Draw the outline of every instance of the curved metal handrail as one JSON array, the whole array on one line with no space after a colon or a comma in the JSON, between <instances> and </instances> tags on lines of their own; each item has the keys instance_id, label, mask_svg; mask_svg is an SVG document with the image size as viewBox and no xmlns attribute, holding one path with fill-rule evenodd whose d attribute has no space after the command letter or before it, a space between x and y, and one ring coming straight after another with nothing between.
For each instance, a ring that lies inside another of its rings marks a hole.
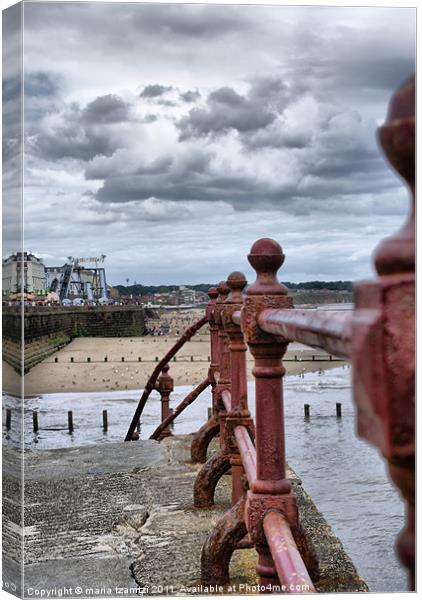
<instances>
[{"instance_id":1,"label":"curved metal handrail","mask_svg":"<svg viewBox=\"0 0 422 600\"><path fill-rule=\"evenodd\" d=\"M179 339L158 363L147 382L134 414L124 441L131 441L136 428L150 394L153 390L157 379L163 368L186 342L190 340L193 335L206 324L210 320L206 315L194 324L185 330L185 331Z\"/></svg>"},{"instance_id":2,"label":"curved metal handrail","mask_svg":"<svg viewBox=\"0 0 422 600\"><path fill-rule=\"evenodd\" d=\"M161 422L151 435L149 439L159 439L160 435L191 403L210 385L210 381L208 377L202 382L184 398L174 410L168 417Z\"/></svg>"}]
</instances>

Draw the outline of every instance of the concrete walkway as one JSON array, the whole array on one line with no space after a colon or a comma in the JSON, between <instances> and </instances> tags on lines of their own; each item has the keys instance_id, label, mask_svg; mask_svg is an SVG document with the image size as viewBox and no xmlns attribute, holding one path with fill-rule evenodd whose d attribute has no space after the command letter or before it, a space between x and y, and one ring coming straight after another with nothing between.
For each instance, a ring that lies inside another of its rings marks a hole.
<instances>
[{"instance_id":1,"label":"concrete walkway","mask_svg":"<svg viewBox=\"0 0 422 600\"><path fill-rule=\"evenodd\" d=\"M190 436L177 436L160 443L148 440L137 442L107 444L87 447L29 452L25 454L25 576L23 585L25 597L39 596L44 589L43 597L109 597L163 594L191 594L208 592L200 587L200 559L202 544L218 518L229 508L229 477L225 476L218 486L215 509L209 510L194 509L192 505L192 489L195 476L200 466L189 462ZM318 585L319 591L366 591L366 587L338 540L302 488L298 479L292 474L303 522L311 537L320 560L321 580ZM4 528L4 578L15 581L19 592L19 555L13 549L19 538L19 457L14 450L4 449L4 493L6 497ZM240 550L235 553L231 567L233 587L228 592L253 592L256 583L254 550Z\"/></svg>"}]
</instances>

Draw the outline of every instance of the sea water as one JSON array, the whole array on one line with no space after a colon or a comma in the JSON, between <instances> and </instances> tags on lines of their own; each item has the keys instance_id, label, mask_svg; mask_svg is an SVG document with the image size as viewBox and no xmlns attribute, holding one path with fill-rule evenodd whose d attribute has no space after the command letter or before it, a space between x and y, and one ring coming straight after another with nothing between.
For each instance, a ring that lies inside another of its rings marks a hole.
<instances>
[{"instance_id":1,"label":"sea water","mask_svg":"<svg viewBox=\"0 0 422 600\"><path fill-rule=\"evenodd\" d=\"M371 590L378 592L407 591L406 573L396 558L393 547L395 539L404 522L404 506L396 489L389 480L384 461L377 450L356 436L355 410L351 397L350 372L349 366L285 378L285 408L286 454L288 462L301 478L304 487L331 526ZM27 451L114 442L123 440L142 390L111 392L46 394L25 400L25 447ZM174 434L190 433L198 429L206 419L211 395L208 389L176 419ZM158 393L153 391L143 412L141 438L147 438L159 423L160 401ZM171 406L175 407L194 386L179 386L171 396ZM3 443L18 444L16 429L13 425L10 432L3 431ZM38 411L40 431L36 434L32 432L32 411ZM16 399L4 395L3 410L9 407L17 410ZM254 413L254 387L252 381L248 387L250 411ZM73 410L74 432L69 434L67 428L67 413ZM108 432L104 433L102 427L102 412L105 408L108 412ZM336 417L336 402L342 403L342 418ZM304 403L310 404L310 419L304 418ZM19 418L14 411L13 419Z\"/></svg>"}]
</instances>

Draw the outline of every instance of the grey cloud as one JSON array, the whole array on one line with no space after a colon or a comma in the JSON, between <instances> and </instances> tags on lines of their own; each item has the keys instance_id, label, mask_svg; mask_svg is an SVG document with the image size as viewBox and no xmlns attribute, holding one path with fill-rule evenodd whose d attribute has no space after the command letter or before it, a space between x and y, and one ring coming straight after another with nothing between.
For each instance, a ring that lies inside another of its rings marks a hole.
<instances>
[{"instance_id":1,"label":"grey cloud","mask_svg":"<svg viewBox=\"0 0 422 600\"><path fill-rule=\"evenodd\" d=\"M321 98L336 97L345 101L359 101L368 94L372 95L373 101L383 93L390 93L413 75L415 70L415 38L409 35L405 41L395 42L391 39L387 42L387 32L369 35L361 35L357 43L355 29L343 28L334 40L324 42L318 51L301 56L292 55L285 67L285 76L291 81L295 82L295 87L304 91L311 90ZM388 53L386 49L386 43L390 44Z\"/></svg>"},{"instance_id":2,"label":"grey cloud","mask_svg":"<svg viewBox=\"0 0 422 600\"><path fill-rule=\"evenodd\" d=\"M209 215L214 215L217 209L220 214L233 215L233 210L225 204L212 202L207 203L183 202L178 202L163 200L153 197L140 201L130 201L123 203L111 203L105 204L96 200L94 196L90 196L88 201L84 203L84 219L88 220L92 223L96 221L99 223L107 219L110 223L140 221L145 221L165 224L169 224L182 220L185 224L187 221L196 222L199 212L205 219Z\"/></svg>"},{"instance_id":3,"label":"grey cloud","mask_svg":"<svg viewBox=\"0 0 422 600\"><path fill-rule=\"evenodd\" d=\"M322 156L312 164L308 165L308 173L323 178L329 179L333 178L338 179L360 174L374 174L382 164L382 160L379 154L374 154L368 153L363 156L358 152L339 153L335 156Z\"/></svg>"},{"instance_id":4,"label":"grey cloud","mask_svg":"<svg viewBox=\"0 0 422 600\"><path fill-rule=\"evenodd\" d=\"M12 77L3 79L2 86L2 112L3 134L3 164L19 151L22 132L21 122L22 100L21 94L22 88L20 77Z\"/></svg>"},{"instance_id":5,"label":"grey cloud","mask_svg":"<svg viewBox=\"0 0 422 600\"><path fill-rule=\"evenodd\" d=\"M251 136L243 136L242 141L248 149L255 150L265 148L275 148L298 149L305 148L309 143L310 139L310 135L302 132L293 133L285 132L276 132L268 128L256 132Z\"/></svg>"},{"instance_id":6,"label":"grey cloud","mask_svg":"<svg viewBox=\"0 0 422 600\"><path fill-rule=\"evenodd\" d=\"M182 6L168 5L158 6L139 7L140 11L134 11L134 24L144 30L153 31L157 36L169 39L173 36L184 38L195 38L201 40L208 38L220 37L226 33L231 33L235 30L242 30L246 25L244 11L240 11L233 7L224 7L224 11L212 5L191 5L188 10L182 10Z\"/></svg>"},{"instance_id":7,"label":"grey cloud","mask_svg":"<svg viewBox=\"0 0 422 600\"><path fill-rule=\"evenodd\" d=\"M44 71L37 71L35 72L25 72L24 79L24 85L25 101L24 105L25 117L25 128L27 136L31 136L38 131L39 124L45 115L58 112L63 107L63 103L60 97L61 92L62 80L61 76Z\"/></svg>"},{"instance_id":8,"label":"grey cloud","mask_svg":"<svg viewBox=\"0 0 422 600\"><path fill-rule=\"evenodd\" d=\"M108 158L100 156L95 157L87 166L85 170L85 178L89 180L113 178L128 174L129 175L153 175L167 173L173 162L173 157L168 155L164 155L148 163L139 163L127 172L127 155L122 152L116 152L112 157Z\"/></svg>"},{"instance_id":9,"label":"grey cloud","mask_svg":"<svg viewBox=\"0 0 422 600\"><path fill-rule=\"evenodd\" d=\"M172 108L177 106L177 103L173 101L162 99L164 100L158 100L157 103L158 104L162 106L164 106Z\"/></svg>"},{"instance_id":10,"label":"grey cloud","mask_svg":"<svg viewBox=\"0 0 422 600\"><path fill-rule=\"evenodd\" d=\"M162 174L168 171L172 165L174 161L173 157L169 155L164 155L154 160L148 164L141 165L137 168L136 173L139 174Z\"/></svg>"},{"instance_id":11,"label":"grey cloud","mask_svg":"<svg viewBox=\"0 0 422 600\"><path fill-rule=\"evenodd\" d=\"M251 208L255 202L259 202L261 206L290 195L293 189L280 187L275 189L256 179L239 176L226 176L220 175L214 176L209 173L199 173L185 172L178 175L172 173L165 175L161 174L147 175L142 174L109 178L105 181L103 187L97 192L96 197L103 202L123 202L148 199L153 196L164 200L181 201L225 201L234 205L238 208Z\"/></svg>"},{"instance_id":12,"label":"grey cloud","mask_svg":"<svg viewBox=\"0 0 422 600\"><path fill-rule=\"evenodd\" d=\"M199 91L197 90L188 90L185 92L180 92L179 96L181 100L188 103L192 103L200 99L201 95Z\"/></svg>"},{"instance_id":13,"label":"grey cloud","mask_svg":"<svg viewBox=\"0 0 422 600\"><path fill-rule=\"evenodd\" d=\"M181 153L173 159L165 157L146 166L133 168L130 173L120 174L113 172L105 180L103 185L96 194L96 198L103 203L136 201L145 200L152 197L162 200L177 201L223 201L234 205L240 209L250 209L258 200L262 206L269 202L274 202L282 198L287 198L295 190L288 185L275 185L252 176L248 177L240 174L227 174L213 167L213 153L193 149ZM92 176L92 170L87 174Z\"/></svg>"},{"instance_id":14,"label":"grey cloud","mask_svg":"<svg viewBox=\"0 0 422 600\"><path fill-rule=\"evenodd\" d=\"M14 102L19 101L21 97L22 85L22 81L20 75L15 77L3 78L2 85L2 99L3 103Z\"/></svg>"},{"instance_id":15,"label":"grey cloud","mask_svg":"<svg viewBox=\"0 0 422 600\"><path fill-rule=\"evenodd\" d=\"M261 76L250 79L250 84L249 97L253 100L262 101L281 110L289 103L294 95L292 94L293 90L288 84L279 77L273 76Z\"/></svg>"},{"instance_id":16,"label":"grey cloud","mask_svg":"<svg viewBox=\"0 0 422 600\"><path fill-rule=\"evenodd\" d=\"M227 134L228 123L236 124L246 161L252 161L256 152L263 148L291 154L273 155L274 165L271 178L251 174L247 176L233 169L228 174L222 166L217 167L218 149L210 145L189 151L190 137L180 138L178 147L172 156L164 154L150 163L140 162L129 167L126 156L116 154L110 158L97 160L85 170L86 179L104 179L103 186L97 191L97 197L102 203L140 201L153 197L168 201L224 201L239 210L254 210L257 204L266 209L279 206L302 215L324 210L329 204L329 199L386 190L397 184L388 172L376 144L374 133L375 124L364 121L358 112L320 105L319 121L308 127L296 116L299 128L292 127L287 116L285 125L271 121L267 126L265 121L273 118L273 113L263 113L262 128L256 130L242 129L247 114L258 105L260 97L272 98L280 108L294 110L295 100L281 81L260 79L252 82L249 95L242 96L229 87L219 88L209 94L208 104L213 110L213 117L201 120L202 132L209 131L212 124L214 132ZM278 179L277 172L286 155L292 170L287 180L284 173ZM215 116L221 106L225 108L220 120ZM188 120L199 109L190 110Z\"/></svg>"},{"instance_id":17,"label":"grey cloud","mask_svg":"<svg viewBox=\"0 0 422 600\"><path fill-rule=\"evenodd\" d=\"M96 198L104 204L145 200L151 197L177 202L202 201L200 202L220 201L230 204L237 210L254 211L258 206L262 209L272 209L276 207L282 210L287 210L296 215L327 213L337 210L342 211L346 205L348 211L355 214L363 214L365 203L357 204L355 200L346 200L361 194L381 193L397 186L397 181L386 170L381 157L374 157L369 161L340 161L333 164L329 161L321 161L307 166L303 163L300 173L289 181L279 181L275 172L272 180L239 174L225 174L220 171L216 172L205 159L203 164L182 166L168 163L155 164L128 174L113 174L105 179L103 185L96 194Z\"/></svg>"},{"instance_id":18,"label":"grey cloud","mask_svg":"<svg viewBox=\"0 0 422 600\"><path fill-rule=\"evenodd\" d=\"M25 7L25 21L38 31L46 27L50 30L56 28L58 23L64 22L68 30L74 34L79 33L83 39L94 40L94 46L98 41L116 48L124 48L135 40L141 43L147 37L151 36L156 40L176 40L178 44L198 41L202 45L205 40L218 40L227 35L241 34L261 27L260 20L270 18L274 8L262 6L248 6L193 4L177 4L110 3L98 4L94 2L87 2L83 4L73 3L49 2L45 1L36 4L28 3ZM156 49L160 48L156 42Z\"/></svg>"},{"instance_id":19,"label":"grey cloud","mask_svg":"<svg viewBox=\"0 0 422 600\"><path fill-rule=\"evenodd\" d=\"M124 101L118 96L114 94L110 94L98 97L87 105L81 112L81 122L84 122L90 125L95 124L120 123L130 119L130 105Z\"/></svg>"},{"instance_id":20,"label":"grey cloud","mask_svg":"<svg viewBox=\"0 0 422 600\"><path fill-rule=\"evenodd\" d=\"M172 86L166 86L158 84L152 84L145 86L141 93L140 92L140 97L145 98L155 98L159 97L173 89Z\"/></svg>"},{"instance_id":21,"label":"grey cloud","mask_svg":"<svg viewBox=\"0 0 422 600\"><path fill-rule=\"evenodd\" d=\"M362 60L345 60L341 69L337 68L336 79L338 85L356 89L362 88L371 89L378 89L390 91L398 87L413 75L415 68L414 60L409 57L392 57L388 58L381 56L374 58L369 56Z\"/></svg>"},{"instance_id":22,"label":"grey cloud","mask_svg":"<svg viewBox=\"0 0 422 600\"><path fill-rule=\"evenodd\" d=\"M109 94L103 96L99 96L82 108L76 103L56 109L57 117L52 126L41 121L41 124L37 123L37 134L27 141L27 150L33 154L39 153L42 158L55 161L67 158L88 161L98 155L111 156L119 147L121 142L115 139L107 126L113 127L117 124L122 124L131 120L131 106L117 95ZM30 98L29 107L33 104L35 98Z\"/></svg>"},{"instance_id":23,"label":"grey cloud","mask_svg":"<svg viewBox=\"0 0 422 600\"><path fill-rule=\"evenodd\" d=\"M146 156L135 161L128 150L124 149L124 140L114 138L113 123L129 118L132 107L113 94L99 97L82 109L76 103L66 108L52 130L45 128L36 136L33 150L49 160L71 158L85 161L85 180L104 180L95 196L102 203L122 203L146 200L153 197L160 201L224 201L239 210L253 210L258 204L266 209L278 205L285 209L289 208L297 214L307 214L311 211L324 211L323 201L331 197L389 189L394 183L386 170L372 134L373 124L365 123L357 112L334 112L340 108L324 109L327 115L309 130L301 124L301 128L274 129L276 113L267 111L263 98L270 99L282 109L295 107L295 100L281 81L260 78L251 82L250 92L245 97L228 87L218 88L209 94L207 102L211 115L194 122L196 127L202 126L202 136L209 132L228 134L229 126L237 128L246 161L253 161L254 153L263 148L270 148L278 152L290 150L289 162L294 166L289 177L277 177L278 163L283 164L283 155L275 161L271 178L251 174L247 176L233 168L227 173L223 165L218 166L218 148L197 145L191 148L189 136L180 138L178 146L171 154L165 152L150 161ZM196 111L203 113L203 109L193 109L186 118L191 120ZM196 128L196 137L202 137ZM313 196L314 204L307 202Z\"/></svg>"},{"instance_id":24,"label":"grey cloud","mask_svg":"<svg viewBox=\"0 0 422 600\"><path fill-rule=\"evenodd\" d=\"M24 89L26 98L31 98L41 96L52 96L56 95L60 87L59 82L59 77L46 72L39 72L25 73L24 80Z\"/></svg>"},{"instance_id":25,"label":"grey cloud","mask_svg":"<svg viewBox=\"0 0 422 600\"><path fill-rule=\"evenodd\" d=\"M193 108L187 116L182 118L178 124L182 140L197 136L205 136L211 134L223 134L230 130L234 130L246 136L252 136L260 132L273 123L277 115L281 113L294 98L293 89L277 76L262 76L249 79L250 88L247 94L243 96L230 87L222 87L210 93L207 99L206 108ZM254 144L258 146L256 139Z\"/></svg>"},{"instance_id":26,"label":"grey cloud","mask_svg":"<svg viewBox=\"0 0 422 600\"><path fill-rule=\"evenodd\" d=\"M397 178L390 173L374 144L375 122L384 117L391 92L413 68L412 13L393 9L263 6L150 5L146 4L30 2L25 4L26 67L37 73L60 73L64 85L35 76L26 119L32 139L28 142L37 189L28 188L28 204L39 220L28 224L28 242L52 255L67 254L69 245L102 243L118 282L123 264L137 266L146 280L195 279L205 272L220 280L229 266L239 269L253 240L267 235L287 242L287 279L324 277L323 265L335 276L360 276L368 260L349 259L356 249L367 251L401 222L407 195ZM137 116L136 126L127 118L126 108L117 102L110 114L95 98L107 98L123 89L137 93L132 110ZM312 121L308 113L291 115L300 100L308 94L323 113L328 104L333 109ZM374 222L379 229L369 242L363 226ZM344 115L351 106L362 116L362 122ZM140 83L153 94L139 97ZM51 207L52 199L57 202L57 225ZM138 235L141 223L147 222L144 236ZM58 200L56 192L64 190L68 196ZM40 237L48 222L49 236ZM88 119L87 98L93 101ZM79 102L70 108L68 98Z\"/></svg>"},{"instance_id":27,"label":"grey cloud","mask_svg":"<svg viewBox=\"0 0 422 600\"><path fill-rule=\"evenodd\" d=\"M101 155L110 156L116 148L111 142L106 135L92 131L90 132L80 130L76 131L70 127L64 127L51 134L47 133L38 137L36 144L36 148L44 158L51 160L59 160L63 158L71 158L86 161L97 155Z\"/></svg>"},{"instance_id":28,"label":"grey cloud","mask_svg":"<svg viewBox=\"0 0 422 600\"><path fill-rule=\"evenodd\" d=\"M109 156L117 149L118 144L112 140L105 128L101 127L92 127L83 122L83 114L78 105L73 104L63 113L60 121L51 129L44 127L33 141L27 141L27 149L34 154L39 153L43 158L54 161L66 158L71 158L86 161L97 155L104 155Z\"/></svg>"},{"instance_id":29,"label":"grey cloud","mask_svg":"<svg viewBox=\"0 0 422 600\"><path fill-rule=\"evenodd\" d=\"M251 131L265 127L275 119L275 115L271 112L257 99L242 96L230 87L222 87L209 94L206 108L192 108L187 117L181 118L177 125L180 131L180 139L185 140L191 137L197 137L224 133L232 129L241 132Z\"/></svg>"},{"instance_id":30,"label":"grey cloud","mask_svg":"<svg viewBox=\"0 0 422 600\"><path fill-rule=\"evenodd\" d=\"M376 128L375 123L365 122L357 112L346 111L333 116L320 130L315 132L310 145L310 151L305 161L307 173L329 179L333 178L337 179L360 176L364 177L372 175L373 179L377 181L377 185L381 184L377 177L378 172L385 177L385 167L373 132Z\"/></svg>"},{"instance_id":31,"label":"grey cloud","mask_svg":"<svg viewBox=\"0 0 422 600\"><path fill-rule=\"evenodd\" d=\"M209 94L208 102L211 104L221 104L233 107L237 107L244 104L245 102L244 98L232 89L233 88L225 87L217 90Z\"/></svg>"},{"instance_id":32,"label":"grey cloud","mask_svg":"<svg viewBox=\"0 0 422 600\"><path fill-rule=\"evenodd\" d=\"M148 114L141 120L145 123L151 123L156 122L158 118L157 115L153 114Z\"/></svg>"},{"instance_id":33,"label":"grey cloud","mask_svg":"<svg viewBox=\"0 0 422 600\"><path fill-rule=\"evenodd\" d=\"M3 11L2 15L3 37L3 57L2 122L3 126L2 185L2 211L3 233L2 239L3 257L22 248L22 210L21 206L22 194L22 98L21 73L22 45L22 18L23 6L21 2Z\"/></svg>"}]
</instances>

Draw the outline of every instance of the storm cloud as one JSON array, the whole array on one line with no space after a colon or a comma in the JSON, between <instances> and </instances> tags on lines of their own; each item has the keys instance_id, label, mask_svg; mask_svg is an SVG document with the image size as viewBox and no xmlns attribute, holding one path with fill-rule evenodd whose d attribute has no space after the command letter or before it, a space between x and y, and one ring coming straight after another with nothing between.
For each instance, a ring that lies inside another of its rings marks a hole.
<instances>
[{"instance_id":1,"label":"storm cloud","mask_svg":"<svg viewBox=\"0 0 422 600\"><path fill-rule=\"evenodd\" d=\"M188 90L185 92L180 93L180 97L184 102L188 102L189 103L197 101L201 96L198 90Z\"/></svg>"},{"instance_id":2,"label":"storm cloud","mask_svg":"<svg viewBox=\"0 0 422 600\"><path fill-rule=\"evenodd\" d=\"M190 111L188 116L181 119L177 126L181 132L180 139L183 140L193 136L198 136L226 132L232 129L241 132L251 131L263 128L275 119L275 115L257 99L242 96L230 87L224 87L214 91L208 96L206 109L195 108Z\"/></svg>"},{"instance_id":3,"label":"storm cloud","mask_svg":"<svg viewBox=\"0 0 422 600\"><path fill-rule=\"evenodd\" d=\"M130 120L130 105L114 94L109 94L107 95L98 97L87 105L81 113L81 121L90 125L116 123L119 123Z\"/></svg>"},{"instance_id":4,"label":"storm cloud","mask_svg":"<svg viewBox=\"0 0 422 600\"><path fill-rule=\"evenodd\" d=\"M167 86L156 84L152 84L145 86L140 95L141 98L156 98L161 96L172 89L172 86Z\"/></svg>"},{"instance_id":5,"label":"storm cloud","mask_svg":"<svg viewBox=\"0 0 422 600\"><path fill-rule=\"evenodd\" d=\"M282 242L291 261L286 261L286 279L355 278L370 273L370 254L379 239L400 226L407 208L405 189L386 164L376 142L376 129L385 117L392 90L413 74L415 13L412 9L317 7L122 4L116 3L25 3L26 238L28 249L55 263L78 249L79 254L107 253L110 282L120 283L123 263L129 275L144 283L187 282L221 279L229 270L243 267L235 261L245 256L252 242L260 236L274 236ZM6 139L5 156L14 155L13 134ZM7 77L5 96L13 98L13 78ZM5 102L5 110L13 111L12 102ZM40 235L48 223L48 236Z\"/></svg>"},{"instance_id":6,"label":"storm cloud","mask_svg":"<svg viewBox=\"0 0 422 600\"><path fill-rule=\"evenodd\" d=\"M30 96L26 108L28 123L32 125L30 138L26 148L29 153L55 162L65 158L73 158L86 162L99 155L104 156L110 156L121 146L122 140L119 129L122 125L132 122L131 105L115 94L109 94L95 98L84 107L75 102L70 103L58 102L55 107L51 97L41 108L36 96ZM34 125L34 116L40 117ZM49 92L44 95L50 97Z\"/></svg>"},{"instance_id":7,"label":"storm cloud","mask_svg":"<svg viewBox=\"0 0 422 600\"><path fill-rule=\"evenodd\" d=\"M35 155L55 162L64 158L72 158L87 161L98 155L110 156L118 148L118 144L113 143L111 136L97 122L86 124L85 113L76 105L71 105L61 114L58 121L50 126L46 126L44 130L38 134L32 142L28 141L27 149Z\"/></svg>"}]
</instances>

